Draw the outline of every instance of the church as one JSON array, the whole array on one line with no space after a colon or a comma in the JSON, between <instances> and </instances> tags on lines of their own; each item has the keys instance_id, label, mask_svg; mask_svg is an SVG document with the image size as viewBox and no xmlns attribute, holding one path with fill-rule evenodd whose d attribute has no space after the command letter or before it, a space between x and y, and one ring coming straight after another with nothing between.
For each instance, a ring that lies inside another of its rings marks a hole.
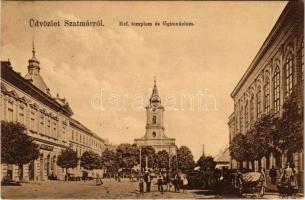
<instances>
[{"instance_id":1,"label":"church","mask_svg":"<svg viewBox=\"0 0 305 200\"><path fill-rule=\"evenodd\" d=\"M158 94L158 90L156 84L156 78L154 81L154 86L152 92L152 94L149 100L149 104L146 108L147 121L146 122L146 131L145 135L141 138L137 139L134 140L136 145L139 147L144 146L152 146L155 150L157 152L164 150L170 154L171 155L176 155L177 150L177 146L175 144L175 139L173 138L169 138L165 135L164 130L163 114L165 110L163 106L161 104L161 99Z\"/></svg>"}]
</instances>

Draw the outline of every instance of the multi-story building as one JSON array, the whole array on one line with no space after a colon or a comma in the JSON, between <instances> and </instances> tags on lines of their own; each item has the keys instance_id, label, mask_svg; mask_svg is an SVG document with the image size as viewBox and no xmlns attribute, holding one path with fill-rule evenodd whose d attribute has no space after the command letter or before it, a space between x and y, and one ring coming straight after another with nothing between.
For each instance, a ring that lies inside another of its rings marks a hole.
<instances>
[{"instance_id":1,"label":"multi-story building","mask_svg":"<svg viewBox=\"0 0 305 200\"><path fill-rule=\"evenodd\" d=\"M234 112L230 115L228 125L229 125L230 143L237 133L245 134L253 122L254 122L264 114L274 114L278 116L282 115L283 110L282 106L286 97L290 95L293 89L297 87L302 89L298 91L303 93L304 55L304 13L302 1L292 1L287 3L285 8L254 59L230 95L234 101ZM280 169L288 158L283 156L279 159L271 155L270 158L263 158L261 161L263 167L268 170L273 165ZM299 174L303 177L303 162L304 158L302 149L300 152L292 155L293 162ZM231 159L231 168L246 167L247 163L243 161L243 166L239 166L239 163ZM258 161L255 161L255 168L258 168Z\"/></svg>"},{"instance_id":2,"label":"multi-story building","mask_svg":"<svg viewBox=\"0 0 305 200\"><path fill-rule=\"evenodd\" d=\"M163 150L167 152L171 155L176 155L177 147L175 144L175 139L173 138L169 138L165 135L164 130L165 130L163 120L163 113L165 109L164 108L161 104L161 99L158 94L158 90L156 85L156 81L155 79L154 86L152 92L151 98L150 99L150 103L146 108L147 121L146 122L146 131L145 135L141 138L135 139L134 141L136 145L140 147L143 146L152 146L155 150L156 152L161 151Z\"/></svg>"},{"instance_id":3,"label":"multi-story building","mask_svg":"<svg viewBox=\"0 0 305 200\"><path fill-rule=\"evenodd\" d=\"M29 61L28 72L24 78L21 74L13 70L10 61L1 61L1 112L2 120L18 122L22 123L26 128L28 135L32 137L37 144L39 144L40 152L39 158L23 166L23 180L46 180L52 175L56 175L59 179L63 179L65 171L56 164L57 158L61 151L70 146L76 150L79 156L86 150L92 150L100 155L105 148L104 140L99 137L83 125L72 118L73 113L71 108L66 100L58 95L55 97L52 96L49 89L40 74L40 63L35 56L35 51L33 47L33 56ZM1 178L6 177L15 180L19 180L18 170L18 166L2 163ZM78 166L79 174L81 169Z\"/></svg>"}]
</instances>

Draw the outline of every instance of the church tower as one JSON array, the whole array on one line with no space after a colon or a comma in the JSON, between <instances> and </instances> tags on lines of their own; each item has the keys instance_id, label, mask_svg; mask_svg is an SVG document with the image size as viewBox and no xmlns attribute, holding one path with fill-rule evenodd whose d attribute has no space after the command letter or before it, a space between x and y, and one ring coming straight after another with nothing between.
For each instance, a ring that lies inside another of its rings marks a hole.
<instances>
[{"instance_id":1,"label":"church tower","mask_svg":"<svg viewBox=\"0 0 305 200\"><path fill-rule=\"evenodd\" d=\"M146 126L146 134L147 138L154 139L161 139L164 135L164 129L163 116L164 108L161 104L161 99L158 94L158 90L156 84L156 78L154 81L154 85L150 99L149 104L146 108L147 119Z\"/></svg>"},{"instance_id":2,"label":"church tower","mask_svg":"<svg viewBox=\"0 0 305 200\"><path fill-rule=\"evenodd\" d=\"M139 146L145 146L149 145L153 147L156 151L156 152L164 150L173 155L177 154L176 153L177 148L175 144L175 139L167 137L164 132L165 128L164 127L163 115L165 110L163 106L161 104L161 99L158 94L158 91L156 83L156 77L154 80L154 84L151 96L149 100L149 104L146 108L146 131L144 137L143 137L139 139L135 139L135 143Z\"/></svg>"}]
</instances>

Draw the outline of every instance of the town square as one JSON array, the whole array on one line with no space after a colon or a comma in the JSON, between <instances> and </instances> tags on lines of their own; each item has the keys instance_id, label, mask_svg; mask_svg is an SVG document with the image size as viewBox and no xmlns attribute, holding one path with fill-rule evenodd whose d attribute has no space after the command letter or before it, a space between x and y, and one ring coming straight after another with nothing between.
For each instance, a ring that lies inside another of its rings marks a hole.
<instances>
[{"instance_id":1,"label":"town square","mask_svg":"<svg viewBox=\"0 0 305 200\"><path fill-rule=\"evenodd\" d=\"M35 1L6 1L2 3L1 35L1 198L6 199L223 199L257 198L261 199L304 198L304 1L261 1L161 2L146 2L70 1L49 2Z\"/></svg>"}]
</instances>

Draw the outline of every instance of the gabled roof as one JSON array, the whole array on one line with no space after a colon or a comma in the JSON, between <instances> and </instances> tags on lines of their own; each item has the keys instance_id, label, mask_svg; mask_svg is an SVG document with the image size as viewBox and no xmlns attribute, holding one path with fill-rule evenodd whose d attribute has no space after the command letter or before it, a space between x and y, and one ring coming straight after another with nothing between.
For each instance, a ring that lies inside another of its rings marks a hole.
<instances>
[{"instance_id":1,"label":"gabled roof","mask_svg":"<svg viewBox=\"0 0 305 200\"><path fill-rule=\"evenodd\" d=\"M226 148L226 149L220 152L215 156L214 161L218 163L223 163L230 162L230 153L229 148Z\"/></svg>"}]
</instances>

